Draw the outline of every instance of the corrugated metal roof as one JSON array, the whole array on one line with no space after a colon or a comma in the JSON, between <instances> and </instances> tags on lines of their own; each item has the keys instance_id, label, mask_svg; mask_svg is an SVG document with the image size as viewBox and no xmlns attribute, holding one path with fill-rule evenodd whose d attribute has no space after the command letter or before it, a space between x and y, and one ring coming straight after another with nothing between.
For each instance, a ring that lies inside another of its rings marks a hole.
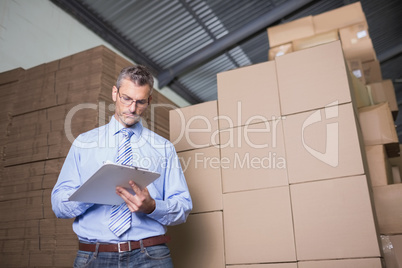
<instances>
[{"instance_id":1,"label":"corrugated metal roof","mask_svg":"<svg viewBox=\"0 0 402 268\"><path fill-rule=\"evenodd\" d=\"M230 34L237 31L267 13L278 10L282 6L296 1L288 0L117 0L112 1L106 0L51 0L80 19L104 38L115 35L125 42L126 49L134 61L138 62L145 61L157 75L161 72L167 70L184 59ZM239 67L266 61L269 45L266 30L261 29L208 61L177 76L170 85L175 90L185 98L193 103L215 100L217 96L216 73ZM400 18L402 11L402 1L398 0L379 1L375 0L361 0L362 6L368 20L369 30L377 55L386 55L396 48L396 53L392 58L382 63L382 70L384 78L400 81L402 74L402 56L398 48L402 43L402 24ZM289 21L309 15L316 15L357 1L338 0L310 1L301 8L275 21L272 25ZM400 82L394 84L397 92L402 90ZM98 20L97 26L91 25L94 20ZM74 6L68 10L67 5Z\"/></svg>"}]
</instances>

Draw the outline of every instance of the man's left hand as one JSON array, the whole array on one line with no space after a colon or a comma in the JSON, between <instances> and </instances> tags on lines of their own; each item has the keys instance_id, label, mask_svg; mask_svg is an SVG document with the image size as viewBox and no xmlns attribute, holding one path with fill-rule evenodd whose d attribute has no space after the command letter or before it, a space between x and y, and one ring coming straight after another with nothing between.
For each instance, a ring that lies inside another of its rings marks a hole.
<instances>
[{"instance_id":1,"label":"man's left hand","mask_svg":"<svg viewBox=\"0 0 402 268\"><path fill-rule=\"evenodd\" d=\"M116 188L116 192L126 203L131 212L142 212L148 214L153 212L155 208L155 200L151 197L147 188L145 188L142 190L132 181L129 182L129 183L135 193L135 195L133 195L127 191L127 190L122 187L117 186Z\"/></svg>"}]
</instances>

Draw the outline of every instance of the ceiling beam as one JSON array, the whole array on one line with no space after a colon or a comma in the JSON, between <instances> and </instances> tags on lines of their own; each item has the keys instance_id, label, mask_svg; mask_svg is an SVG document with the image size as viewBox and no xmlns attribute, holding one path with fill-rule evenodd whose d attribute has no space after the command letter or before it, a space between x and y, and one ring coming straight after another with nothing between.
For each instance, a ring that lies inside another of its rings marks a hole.
<instances>
[{"instance_id":1,"label":"ceiling beam","mask_svg":"<svg viewBox=\"0 0 402 268\"><path fill-rule=\"evenodd\" d=\"M209 29L205 24L193 10L190 6L187 1L183 0L179 0L179 1L183 6L186 9L202 28L214 42L218 39L215 36ZM234 58L227 52L225 52L225 54L235 67L240 67L240 66Z\"/></svg>"},{"instance_id":2,"label":"ceiling beam","mask_svg":"<svg viewBox=\"0 0 402 268\"><path fill-rule=\"evenodd\" d=\"M63 0L50 0L61 8L71 14L90 29L103 39L108 42L114 45L117 49L121 51L130 58L135 60L138 64L146 65L149 69L150 68L153 73L158 73L162 70L157 64L147 58L142 52L138 50L126 39L117 33L111 26L107 24L102 20L95 14L79 1Z\"/></svg>"},{"instance_id":3,"label":"ceiling beam","mask_svg":"<svg viewBox=\"0 0 402 268\"><path fill-rule=\"evenodd\" d=\"M137 63L148 67L155 76L164 70L157 64L146 56L143 52L138 49L128 40L122 36L112 27L99 18L98 16L79 1L71 0L51 0L54 4L58 6L68 13L74 16L78 20L103 39L112 45L123 54ZM193 94L183 85L177 81L173 81L170 88L191 104L203 102L198 97ZM159 84L159 88L164 87Z\"/></svg>"},{"instance_id":4,"label":"ceiling beam","mask_svg":"<svg viewBox=\"0 0 402 268\"><path fill-rule=\"evenodd\" d=\"M188 71L196 68L202 64L222 53L226 50L231 48L243 40L247 39L250 36L266 28L273 23L294 12L314 0L289 0L273 9L264 15L246 24L237 30L219 39L185 58L171 67L160 72L157 77L160 85L165 86L172 82L175 78Z\"/></svg>"},{"instance_id":5,"label":"ceiling beam","mask_svg":"<svg viewBox=\"0 0 402 268\"><path fill-rule=\"evenodd\" d=\"M377 58L380 63L383 63L397 56L402 53L402 44L400 44L378 55Z\"/></svg>"}]
</instances>

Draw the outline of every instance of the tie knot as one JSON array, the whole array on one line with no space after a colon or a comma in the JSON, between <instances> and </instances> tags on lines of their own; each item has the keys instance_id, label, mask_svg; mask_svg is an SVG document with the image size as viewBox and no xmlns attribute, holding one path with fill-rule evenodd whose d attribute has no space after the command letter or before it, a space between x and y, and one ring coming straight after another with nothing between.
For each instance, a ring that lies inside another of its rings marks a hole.
<instances>
[{"instance_id":1,"label":"tie knot","mask_svg":"<svg viewBox=\"0 0 402 268\"><path fill-rule=\"evenodd\" d=\"M126 138L130 139L131 137L134 133L132 129L128 128L124 128L121 130L120 131L124 136Z\"/></svg>"}]
</instances>

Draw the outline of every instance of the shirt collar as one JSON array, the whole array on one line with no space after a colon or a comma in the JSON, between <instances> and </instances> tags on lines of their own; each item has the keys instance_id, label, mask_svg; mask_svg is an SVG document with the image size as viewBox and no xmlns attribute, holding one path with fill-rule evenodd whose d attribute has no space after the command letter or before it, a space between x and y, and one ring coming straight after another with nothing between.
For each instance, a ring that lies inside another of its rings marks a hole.
<instances>
[{"instance_id":1,"label":"shirt collar","mask_svg":"<svg viewBox=\"0 0 402 268\"><path fill-rule=\"evenodd\" d=\"M112 118L109 123L109 135L113 135L117 134L120 130L124 128L124 127L120 122L116 120L115 116L113 114ZM129 127L134 133L135 136L140 137L143 129L142 120L141 118L140 121L133 125Z\"/></svg>"}]
</instances>

